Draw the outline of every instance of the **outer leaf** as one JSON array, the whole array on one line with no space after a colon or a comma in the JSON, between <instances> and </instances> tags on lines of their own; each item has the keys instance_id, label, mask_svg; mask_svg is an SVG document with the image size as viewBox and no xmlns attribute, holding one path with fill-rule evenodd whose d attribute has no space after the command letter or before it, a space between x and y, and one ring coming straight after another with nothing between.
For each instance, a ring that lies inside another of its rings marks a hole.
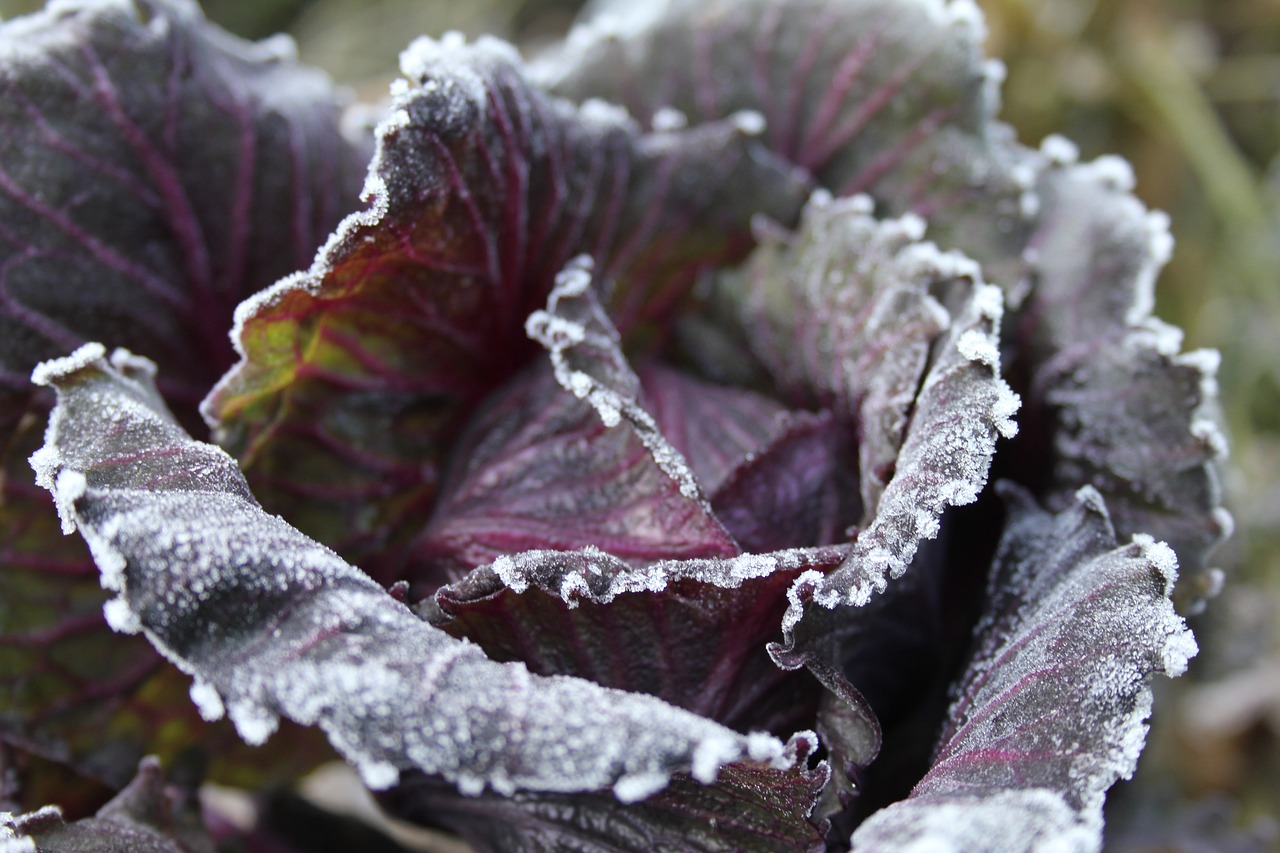
<instances>
[{"instance_id":1,"label":"outer leaf","mask_svg":"<svg viewBox=\"0 0 1280 853\"><path fill-rule=\"evenodd\" d=\"M193 407L233 359L225 334L236 303L307 261L354 198L359 169L354 148L339 135L337 99L326 75L294 64L286 40L249 45L205 23L197 6L185 0L108 0L95 3L59 3L44 12L0 24L0 368L0 444L6 442L30 394L29 373L39 361L66 353L90 337L112 339L173 366L162 390L178 404Z\"/></svg>"},{"instance_id":2,"label":"outer leaf","mask_svg":"<svg viewBox=\"0 0 1280 853\"><path fill-rule=\"evenodd\" d=\"M6 815L0 821L0 848L9 853L38 850L47 853L214 853L215 845L205 829L195 791L168 784L157 760L153 757L142 761L132 782L94 816L67 824L56 807L48 807L16 818Z\"/></svg>"},{"instance_id":3,"label":"outer leaf","mask_svg":"<svg viewBox=\"0 0 1280 853\"><path fill-rule=\"evenodd\" d=\"M339 101L326 75L297 65L285 40L249 45L206 23L195 5L181 0L105 1L93 3L61 2L41 13L0 23L0 530L0 738L118 787L128 782L145 748L179 749L189 728L171 706L173 676L144 641L107 636L97 570L82 542L58 538L49 494L33 485L26 457L39 446L49 400L29 383L30 370L42 359L68 352L87 338L108 337L170 364L163 390L186 423L196 422L194 405L233 358L225 333L236 304L308 258L356 197L362 148L339 135ZM39 792L43 780L31 778L28 791ZM58 792L62 803L75 799L66 788ZM152 740L162 728L165 745Z\"/></svg>"},{"instance_id":4,"label":"outer leaf","mask_svg":"<svg viewBox=\"0 0 1280 853\"><path fill-rule=\"evenodd\" d=\"M347 219L312 268L242 307L236 334L244 358L210 399L207 408L263 484L281 484L310 498L305 525L343 543L393 528L404 515L418 522L432 495L441 451L477 403L535 355L522 327L528 314L544 305L556 274L579 252L593 255L604 278L617 281L615 321L624 329L673 306L703 267L739 258L749 245L748 219L759 210L786 220L795 216L808 180L760 148L749 121L732 119L692 131L645 134L622 112L595 102L577 108L531 87L512 48L486 38L470 46L448 39L416 42L401 62L410 82L394 86L392 118L383 124L365 195L373 207ZM273 489L274 504L286 503Z\"/></svg>"},{"instance_id":5,"label":"outer leaf","mask_svg":"<svg viewBox=\"0 0 1280 853\"><path fill-rule=\"evenodd\" d=\"M1020 351L1026 354L1031 375L1030 394L1036 422L1045 424L1054 446L1050 502L1065 506L1078 486L1090 484L1104 493L1120 534L1147 533L1169 541L1191 574L1193 596L1208 594L1217 583L1211 574L1200 574L1210 551L1226 536L1232 523L1224 508L1214 464L1226 454L1225 441L1216 424L1216 351L1181 353L1181 333L1151 317L1154 279L1172 249L1165 216L1147 211L1129 194L1133 177L1126 164L1112 157L1076 166L1068 142L1053 140L1046 149L1060 159L1042 178L1045 211L1030 245L1037 280L1020 326Z\"/></svg>"},{"instance_id":6,"label":"outer leaf","mask_svg":"<svg viewBox=\"0 0 1280 853\"><path fill-rule=\"evenodd\" d=\"M497 853L564 853L648 853L655 850L718 851L737 853L825 850L824 829L812 814L815 801L828 776L825 762L808 771L803 760L815 743L799 735L788 747L798 753L794 767L785 771L754 765L730 765L713 786L701 786L685 776L674 777L670 788L641 803L622 808L602 794L572 796L519 794L511 798L465 798L437 782L415 778L381 800L399 815L421 823L444 826L461 834L479 850Z\"/></svg>"},{"instance_id":7,"label":"outer leaf","mask_svg":"<svg viewBox=\"0 0 1280 853\"><path fill-rule=\"evenodd\" d=\"M82 539L62 536L49 494L35 484L26 457L40 446L44 423L33 418L24 421L11 448L24 470L7 472L5 501L0 504L0 707L0 741L62 766L65 770L39 762L22 773L21 802L30 809L55 801L73 816L92 814L108 795L131 781L141 757L152 752L167 760L197 754L209 759L209 776L227 784L251 785L265 777L277 781L299 775L332 756L320 735L293 727L280 734L269 750L253 750L242 744L231 726L205 724L187 698L189 680L163 660L145 639L112 633L103 616L104 594L96 565Z\"/></svg>"},{"instance_id":8,"label":"outer leaf","mask_svg":"<svg viewBox=\"0 0 1280 853\"><path fill-rule=\"evenodd\" d=\"M1011 287L1020 277L1019 254L1028 216L1034 213L1033 175L1007 129L993 121L1002 66L982 60L983 22L978 6L968 0L675 0L639 5L618 0L594 5L596 15L573 31L565 49L537 69L553 90L578 101L595 96L624 105L646 125L659 126L687 121L694 126L744 110L756 110L764 117L766 142L780 155L812 172L823 186L840 195L868 193L892 215L916 212L929 220L937 240L978 258L991 278Z\"/></svg>"},{"instance_id":9,"label":"outer leaf","mask_svg":"<svg viewBox=\"0 0 1280 853\"><path fill-rule=\"evenodd\" d=\"M41 365L34 379L58 386L59 397L45 445L33 460L40 483L54 492L66 529L80 529L96 556L105 586L121 594L106 606L108 618L119 630L142 630L161 652L196 677L191 696L209 718L227 712L247 742L260 743L271 734L281 715L323 729L374 788L386 788L409 768L440 774L471 794L490 786L505 794L521 789L572 792L612 787L622 799L641 799L664 787L671 772L689 768L700 782L711 782L722 764L749 757L787 765L780 743L765 735L745 737L652 698L605 689L580 679L532 677L522 665L493 663L478 649L420 621L369 578L257 506L233 460L218 448L192 441L165 410L150 380L151 364L119 351L107 365L100 345L86 345L70 357Z\"/></svg>"},{"instance_id":10,"label":"outer leaf","mask_svg":"<svg viewBox=\"0 0 1280 853\"><path fill-rule=\"evenodd\" d=\"M1027 494L1011 487L1004 491L1014 509L991 577L988 612L977 629L975 655L957 691L932 769L917 785L910 798L873 815L852 837L854 850L950 849L1015 851L1039 849L1096 850L1100 847L1104 793L1117 779L1131 776L1144 740L1152 698L1148 680L1155 674L1181 675L1197 645L1168 598L1176 576L1176 559L1168 546L1140 536L1118 548L1101 498L1094 489L1082 489L1074 507L1054 517L1038 509Z\"/></svg>"},{"instance_id":11,"label":"outer leaf","mask_svg":"<svg viewBox=\"0 0 1280 853\"><path fill-rule=\"evenodd\" d=\"M812 200L794 237L768 236L739 277L723 280L722 297L728 302L742 336L775 383L796 400L826 406L857 431L863 498L864 527L841 568L827 577L803 577L792 593L793 605L783 626L790 631L810 598L830 608L842 603L860 605L906 569L921 539L935 537L943 508L974 501L984 483L998 433L1010 437L1017 430L1010 419L1019 402L999 375L997 333L1003 305L999 290L978 280L973 262L920 241L923 224L913 217L887 221L874 220L864 198L833 200L819 196Z\"/></svg>"},{"instance_id":12,"label":"outer leaf","mask_svg":"<svg viewBox=\"0 0 1280 853\"><path fill-rule=\"evenodd\" d=\"M783 397L796 404L832 409L844 423L857 426L864 521L874 516L882 491L894 468L933 342L949 324L949 315L938 299L947 283L961 275L973 281L979 275L973 264L958 256L940 255L931 244L920 244L924 223L915 218L884 222L872 218L869 198L837 201L817 196L808 207L797 233L767 235L741 275L723 279L723 297L733 302L740 333Z\"/></svg>"}]
</instances>

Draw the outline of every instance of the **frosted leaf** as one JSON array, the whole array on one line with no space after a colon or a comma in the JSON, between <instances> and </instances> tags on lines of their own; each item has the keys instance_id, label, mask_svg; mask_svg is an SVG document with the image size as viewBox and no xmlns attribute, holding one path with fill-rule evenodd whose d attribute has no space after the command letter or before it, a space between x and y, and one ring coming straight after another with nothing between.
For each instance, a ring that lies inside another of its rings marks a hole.
<instances>
[{"instance_id":1,"label":"frosted leaf","mask_svg":"<svg viewBox=\"0 0 1280 853\"><path fill-rule=\"evenodd\" d=\"M610 313L620 330L666 316L682 301L703 269L741 258L751 245L750 219L758 211L785 221L793 219L811 185L807 175L777 159L734 120L651 134L616 109L570 104L531 85L515 52L487 38L469 44L452 35L440 43L420 39L405 55L409 80L394 88L391 120L382 123L366 186L367 208L344 221L311 266L241 305L233 334L242 357L204 406L265 502L378 574L385 538L413 534L404 507L431 505L446 443L484 397L541 355L523 331L528 314L545 306L555 278L575 256L586 253L611 285Z\"/></svg>"},{"instance_id":2,"label":"frosted leaf","mask_svg":"<svg viewBox=\"0 0 1280 853\"><path fill-rule=\"evenodd\" d=\"M126 376L100 359L65 375L45 370L60 395L47 433L46 477L78 470L88 485L68 510L96 551L118 553L128 563L117 589L158 651L197 679L206 706L213 690L247 738L263 737L281 716L324 730L337 750L381 782L392 781L386 767L438 774L472 791L486 785L507 795L518 790L573 792L606 788L624 778L698 768L703 782L715 776L715 764L747 758L760 743L653 698L607 689L575 678L532 676L523 665L494 663L478 647L425 624L361 572L257 506L233 460L220 449L191 440L164 409L148 375Z\"/></svg>"},{"instance_id":3,"label":"frosted leaf","mask_svg":"<svg viewBox=\"0 0 1280 853\"><path fill-rule=\"evenodd\" d=\"M675 456L635 397L615 400L620 422L604 423L596 410L558 383L549 362L530 367L491 396L451 449L452 464L442 484L431 520L410 545L408 559L414 581L422 588L435 588L433 583L462 576L469 570L500 557L532 549L571 549L593 546L642 564L662 559L736 555L740 549L695 490L692 499L681 492L681 484L658 464L644 439ZM629 375L624 361L618 366Z\"/></svg>"},{"instance_id":4,"label":"frosted leaf","mask_svg":"<svg viewBox=\"0 0 1280 853\"><path fill-rule=\"evenodd\" d=\"M891 578L905 571L921 539L936 537L940 518L945 508L975 502L986 481L997 437L1011 438L1017 431L1011 419L1019 401L986 358L972 359L958 344L966 335L981 334L988 342L984 349L996 348L1000 314L991 308L999 303L997 288L975 284L972 297L955 311L950 328L940 339L922 381L890 481L886 484L874 516L860 533L843 567L824 581L817 600L836 592L846 604L862 604Z\"/></svg>"},{"instance_id":5,"label":"frosted leaf","mask_svg":"<svg viewBox=\"0 0 1280 853\"><path fill-rule=\"evenodd\" d=\"M908 799L872 816L853 836L853 849L988 850L1023 851L1042 850L1095 851L1101 848L1104 795L1114 782L1132 775L1145 739L1152 698L1149 681L1156 674L1178 675L1195 652L1194 639L1167 596L1177 573L1171 550L1147 537L1118 547L1102 497L1091 488L1082 489L1072 507L1056 516L1039 509L1029 495L1011 484L1001 491L1012 506L990 581L987 609L976 630L975 653L956 691L932 766Z\"/></svg>"},{"instance_id":6,"label":"frosted leaf","mask_svg":"<svg viewBox=\"0 0 1280 853\"><path fill-rule=\"evenodd\" d=\"M34 853L38 850L60 853L97 853L121 851L132 853L213 853L217 846L204 824L200 802L194 789L167 781L156 758L150 757L141 761L131 782L93 816L67 823L58 807L45 807L31 813L15 816L0 812L0 853Z\"/></svg>"},{"instance_id":7,"label":"frosted leaf","mask_svg":"<svg viewBox=\"0 0 1280 853\"><path fill-rule=\"evenodd\" d=\"M340 99L325 74L300 66L268 43L247 43L206 22L195 3L161 0L64 3L50 10L0 23L0 73L6 90L0 106L0 221L5 223L0 259L0 446L6 446L31 390L25 378L39 361L62 355L88 339L111 340L171 365L165 390L190 409L234 358L225 334L236 303L308 260L329 230L356 200L362 145L345 142L340 132Z\"/></svg>"},{"instance_id":8,"label":"frosted leaf","mask_svg":"<svg viewBox=\"0 0 1280 853\"><path fill-rule=\"evenodd\" d=\"M1214 463L1227 453L1217 416L1216 354L1181 353L1181 332L1151 317L1155 278L1171 252L1167 217L1149 212L1127 190L1122 167L1108 162L1047 168L1040 182L1046 209L1032 238L1034 283L1018 348L1031 376L1030 403L1052 427L1052 503L1065 506L1077 488L1088 483L1103 493L1120 534L1148 533L1170 542L1191 577L1187 598L1207 595L1213 583L1204 570L1208 555L1229 530Z\"/></svg>"},{"instance_id":9,"label":"frosted leaf","mask_svg":"<svg viewBox=\"0 0 1280 853\"><path fill-rule=\"evenodd\" d=\"M1000 792L984 798L956 797L952 799L905 800L872 814L855 832L851 841L853 853L874 853L891 850L897 853L1059 853L1089 853L1098 849L1099 837L1094 829L1081 825L1076 814L1057 793L1043 788Z\"/></svg>"},{"instance_id":10,"label":"frosted leaf","mask_svg":"<svg viewBox=\"0 0 1280 853\"><path fill-rule=\"evenodd\" d=\"M592 265L589 258L581 257L574 260L557 278L544 310L532 312L525 323L526 333L546 349L557 381L579 399L588 402L599 414L607 427L615 427L622 416L649 451L655 463L676 483L685 498L706 502L687 460L663 436L653 417L640 402L641 382L622 353L620 336L591 288Z\"/></svg>"},{"instance_id":11,"label":"frosted leaf","mask_svg":"<svg viewBox=\"0 0 1280 853\"><path fill-rule=\"evenodd\" d=\"M0 642L7 650L0 685L0 741L82 772L83 785L47 762L31 765L30 790L59 786L70 803L95 779L119 788L128 782L162 719L169 749L189 745L198 720L165 707L173 675L145 641L112 632L133 627L121 612L103 611L98 571L82 540L59 537L48 493L33 486L27 458L38 445L52 396L29 383L32 367L95 339L119 343L167 364L162 390L184 424L198 425L197 402L235 357L227 333L235 304L309 259L341 216L355 205L367 154L361 133L348 139L341 130L342 95L324 74L300 65L276 41L252 45L212 25L190 0L62 0L37 13L0 22L0 392Z\"/></svg>"},{"instance_id":12,"label":"frosted leaf","mask_svg":"<svg viewBox=\"0 0 1280 853\"><path fill-rule=\"evenodd\" d=\"M622 104L646 127L664 127L674 111L694 126L749 110L761 115L762 138L774 152L814 174L819 183L839 195L871 194L884 213L917 213L929 220L935 239L981 260L990 278L1012 288L1022 274L1019 254L1038 201L1027 179L1028 154L1013 143L1010 131L995 122L1001 69L984 58L981 44L986 32L978 5L967 0L671 0L636 11L634 2L595 3L560 51L548 54L533 70L553 91L579 102L595 97Z\"/></svg>"},{"instance_id":13,"label":"frosted leaf","mask_svg":"<svg viewBox=\"0 0 1280 853\"><path fill-rule=\"evenodd\" d=\"M1013 437L1017 398L1000 377L997 336L1004 305L999 289L981 282L976 263L922 241L923 226L917 217L877 220L863 198L811 201L795 235L767 235L742 272L722 278L714 310L729 322L784 396L794 402L827 408L857 432L863 515L861 528L843 567L811 588L797 589L783 628L791 631L802 614L801 600L813 599L827 608L842 603L860 605L906 569L921 539L935 536L945 507L973 502L985 483L997 436Z\"/></svg>"},{"instance_id":14,"label":"frosted leaf","mask_svg":"<svg viewBox=\"0 0 1280 853\"><path fill-rule=\"evenodd\" d=\"M522 660L538 673L568 673L619 688L656 695L672 703L737 728L764 728L811 714L819 698L818 685L803 674L778 670L765 651L765 643L776 638L789 584L805 570L828 571L840 562L844 548L807 548L713 559L664 560L638 566L591 547L573 551L531 550L498 560L441 589L421 608L433 623L477 643L494 658Z\"/></svg>"},{"instance_id":15,"label":"frosted leaf","mask_svg":"<svg viewBox=\"0 0 1280 853\"><path fill-rule=\"evenodd\" d=\"M809 771L805 760L818 745L811 731L794 735L781 756L770 746L771 758L725 766L714 785L700 785L686 774L675 776L668 787L639 802L620 808L615 797L618 793L642 792L654 781L646 777L629 777L620 782L621 792L568 795L518 793L508 798L485 793L480 799L466 798L437 781L415 778L379 799L392 813L410 820L450 828L480 850L522 851L585 850L601 853L650 853L655 850L706 851L740 851L746 853L822 850L827 827L815 812L815 803L830 775L825 761Z\"/></svg>"},{"instance_id":16,"label":"frosted leaf","mask_svg":"<svg viewBox=\"0 0 1280 853\"><path fill-rule=\"evenodd\" d=\"M722 277L719 296L730 305L731 321L784 399L797 404L832 409L842 422L858 425L864 520L873 515L904 436L916 391L934 339L949 325L950 317L929 290L948 283L949 273L917 264L920 221L909 219L878 221L867 212L862 198L810 203L796 235L766 236L742 272Z\"/></svg>"}]
</instances>

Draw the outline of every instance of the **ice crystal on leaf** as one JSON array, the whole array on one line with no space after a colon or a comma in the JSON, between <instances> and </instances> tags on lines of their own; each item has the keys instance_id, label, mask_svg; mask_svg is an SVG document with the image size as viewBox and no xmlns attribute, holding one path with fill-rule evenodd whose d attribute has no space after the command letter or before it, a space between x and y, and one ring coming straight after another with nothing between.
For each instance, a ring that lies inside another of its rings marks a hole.
<instances>
[{"instance_id":1,"label":"ice crystal on leaf","mask_svg":"<svg viewBox=\"0 0 1280 853\"><path fill-rule=\"evenodd\" d=\"M246 741L262 744L275 729L279 715L322 728L372 787L387 788L407 769L441 774L474 795L488 786L508 795L516 790L587 791L620 784L622 793L657 790L656 775L682 769L710 784L723 764L743 759L784 761L781 743L768 738L748 739L647 696L614 692L579 679L532 677L521 663L492 663L477 646L425 624L362 573L258 507L231 457L219 448L191 440L169 414L137 360L124 355L105 362L100 344L88 344L73 357L40 365L36 376L60 391L44 447L33 461L41 484L52 485L61 511L86 538L100 563L129 567L104 579L154 645L178 667L198 678L203 712L223 706ZM85 410L112 421L105 433ZM60 487L74 477L77 489Z\"/></svg>"},{"instance_id":2,"label":"ice crystal on leaf","mask_svg":"<svg viewBox=\"0 0 1280 853\"><path fill-rule=\"evenodd\" d=\"M1226 451L1215 421L1214 354L1180 352L1180 333L1151 316L1155 280L1170 251L1167 219L1134 199L1132 170L1113 157L1084 164L1066 139L1026 149L995 118L1002 67L981 57L982 17L970 0L726 0L596 4L559 49L528 65L512 45L453 33L411 41L373 138L346 138L329 82L296 64L281 41L247 46L207 24L186 0L67 2L0 27L0 444L5 454L0 637L15 664L0 675L15 701L0 710L2 746L50 757L120 790L137 768L139 718L180 718L158 750L215 744L222 717L269 762L308 756L283 720L320 731L396 815L456 831L482 850L1098 850L1106 789L1133 771L1145 737L1154 675L1180 675L1197 649L1171 598L1195 605L1221 578L1207 560L1229 528L1213 466ZM179 796L147 762L116 807L68 824L50 810L3 818L5 849L53 834L136 833L160 849L196 849L207 840L143 819ZM97 648L85 673L62 665L87 639ZM14 473L29 455L36 485Z\"/></svg>"}]
</instances>

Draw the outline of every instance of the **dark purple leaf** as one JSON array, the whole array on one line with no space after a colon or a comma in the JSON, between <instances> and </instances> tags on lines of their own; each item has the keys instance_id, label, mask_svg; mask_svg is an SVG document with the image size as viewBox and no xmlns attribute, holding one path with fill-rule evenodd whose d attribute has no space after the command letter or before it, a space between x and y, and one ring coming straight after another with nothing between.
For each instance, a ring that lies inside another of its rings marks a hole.
<instances>
[{"instance_id":1,"label":"dark purple leaf","mask_svg":"<svg viewBox=\"0 0 1280 853\"><path fill-rule=\"evenodd\" d=\"M805 676L778 670L764 650L766 642L777 637L788 586L803 571L826 572L839 563L843 549L830 548L799 549L768 554L746 554L735 558L668 561L637 567L593 548L573 552L531 551L499 559L438 592L428 608L433 620L455 634L475 641L496 659L525 661L536 672L573 674L610 686L652 694L707 717L741 728L793 729L811 717L818 700L817 685Z\"/></svg>"},{"instance_id":2,"label":"dark purple leaf","mask_svg":"<svg viewBox=\"0 0 1280 853\"><path fill-rule=\"evenodd\" d=\"M722 765L747 759L789 767L780 742L765 734L746 736L647 696L611 690L574 678L532 676L523 665L494 663L476 645L459 641L421 621L361 572L257 506L233 459L214 446L193 441L167 413L151 380L155 366L120 350L107 362L96 343L36 369L35 381L56 385L59 396L45 445L32 459L40 483L54 494L66 530L80 529L94 554L105 587L118 594L104 609L117 630L142 631L163 654L195 678L190 695L208 719L228 714L246 742L261 743L275 730L281 716L322 729L374 788L387 788L407 769L440 774L466 792L530 790L576 792L612 788L621 801L641 800L666 786L671 773L688 769L699 782L711 783Z\"/></svg>"},{"instance_id":3,"label":"dark purple leaf","mask_svg":"<svg viewBox=\"0 0 1280 853\"><path fill-rule=\"evenodd\" d=\"M417 777L381 798L384 805L404 818L457 831L480 851L496 853L547 853L569 851L600 853L648 853L659 850L731 853L772 853L776 851L823 852L825 828L813 814L815 802L829 775L825 763L807 770L805 758L815 745L810 736L797 736L787 747L796 754L791 770L777 770L758 764L728 765L713 786L699 785L684 774L674 777L669 788L641 803L622 807L605 794L565 795L521 793L507 799L489 795L477 798L465 797L438 782Z\"/></svg>"},{"instance_id":4,"label":"dark purple leaf","mask_svg":"<svg viewBox=\"0 0 1280 853\"><path fill-rule=\"evenodd\" d=\"M154 733L164 725L170 750L189 744L191 724L172 706L177 679L144 640L111 636L100 610L105 597L84 543L57 536L50 496L34 485L26 458L40 443L49 402L28 380L38 361L68 352L86 339L106 337L168 364L163 391L186 424L198 423L195 406L234 356L226 331L237 303L310 258L331 228L356 201L363 145L345 140L339 132L340 104L327 76L294 63L287 40L249 45L208 24L194 4L177 0L59 4L44 12L0 24L0 526L0 738L118 788L127 782ZM43 774L32 774L28 791L41 790ZM62 781L61 802L76 799Z\"/></svg>"},{"instance_id":5,"label":"dark purple leaf","mask_svg":"<svg viewBox=\"0 0 1280 853\"><path fill-rule=\"evenodd\" d=\"M452 451L451 466L431 521L410 549L408 572L415 582L433 590L442 577L456 579L499 556L534 549L570 550L591 545L621 558L640 561L737 555L741 550L711 512L688 465L667 441L640 400L641 384L621 351L618 335L594 294L588 262L580 259L559 275L544 311L531 313L526 329L548 350L549 361L531 368L495 393Z\"/></svg>"},{"instance_id":6,"label":"dark purple leaf","mask_svg":"<svg viewBox=\"0 0 1280 853\"><path fill-rule=\"evenodd\" d=\"M593 282L591 261L585 257L576 259L557 278L544 309L529 314L525 326L527 334L546 349L556 381L576 398L589 403L606 427L614 427L623 423L647 449L657 467L674 483L684 498L705 504L704 493L687 461L667 440L653 417L641 402L642 386L622 351L620 336L597 296L598 280Z\"/></svg>"},{"instance_id":7,"label":"dark purple leaf","mask_svg":"<svg viewBox=\"0 0 1280 853\"><path fill-rule=\"evenodd\" d=\"M1030 400L1052 439L1051 504L1065 506L1076 489L1088 483L1104 494L1120 535L1144 532L1168 541L1184 563L1191 598L1203 596L1217 584L1211 573L1201 573L1210 552L1231 530L1214 466L1227 452L1216 418L1216 352L1181 353L1181 332L1152 317L1154 279L1172 249L1166 216L1148 211L1129 194L1133 176L1124 162L1112 157L1077 166L1068 151L1042 178L1044 213L1029 247L1036 283L1019 324L1020 351L1031 375ZM1051 152L1066 145L1060 141L1048 146Z\"/></svg>"},{"instance_id":8,"label":"dark purple leaf","mask_svg":"<svg viewBox=\"0 0 1280 853\"><path fill-rule=\"evenodd\" d=\"M110 339L171 366L162 390L187 415L234 358L225 332L238 302L309 261L330 230L355 202L362 148L341 138L336 93L325 74L296 65L286 39L250 45L206 23L196 5L182 0L64 4L0 24L0 399L0 443L10 435L30 393L29 372L40 360L65 354L87 339Z\"/></svg>"},{"instance_id":9,"label":"dark purple leaf","mask_svg":"<svg viewBox=\"0 0 1280 853\"><path fill-rule=\"evenodd\" d=\"M1177 575L1175 555L1168 546L1141 535L1119 548L1101 497L1091 488L1081 489L1074 506L1055 517L1039 509L1028 494L1012 486L1003 491L1013 506L990 583L988 609L976 632L974 656L959 686L932 767L908 799L876 813L853 834L853 850L898 850L914 845L981 851L1031 851L1052 843L1062 850L1097 850L1101 844L1102 804L1106 790L1118 779L1131 776L1145 739L1152 698L1149 682L1154 674L1180 675L1196 650L1196 642L1168 598Z\"/></svg>"},{"instance_id":10,"label":"dark purple leaf","mask_svg":"<svg viewBox=\"0 0 1280 853\"><path fill-rule=\"evenodd\" d=\"M628 423L605 427L596 411L558 385L549 367L530 369L499 390L467 429L454 451L432 520L409 549L407 574L428 593L443 578L455 578L502 555L533 549L571 550L592 545L625 559L641 561L735 555L740 549L700 501L681 495L679 485L654 462L652 454Z\"/></svg>"},{"instance_id":11,"label":"dark purple leaf","mask_svg":"<svg viewBox=\"0 0 1280 853\"><path fill-rule=\"evenodd\" d=\"M646 406L653 416L662 435L685 457L704 493L714 496L731 472L749 455L768 445L791 418L787 408L773 398L747 390L719 385L657 363L652 363L639 368Z\"/></svg>"},{"instance_id":12,"label":"dark purple leaf","mask_svg":"<svg viewBox=\"0 0 1280 853\"><path fill-rule=\"evenodd\" d=\"M477 403L538 354L523 332L526 316L544 306L556 275L580 252L593 256L602 280L612 281L612 317L624 331L678 304L701 269L740 258L750 246L749 220L758 211L790 221L809 189L807 178L767 153L754 138L751 123L732 118L689 131L644 134L623 112L596 101L576 107L530 86L513 48L487 38L469 46L450 38L418 41L403 57L407 81L394 85L391 118L383 123L367 189L371 209L348 218L311 268L243 306L235 334L245 357L210 399L207 408L274 505L344 547L363 538L381 540L404 520L420 524L435 491L441 454Z\"/></svg>"},{"instance_id":13,"label":"dark purple leaf","mask_svg":"<svg viewBox=\"0 0 1280 853\"><path fill-rule=\"evenodd\" d=\"M0 819L0 848L9 853L24 851L47 853L214 853L215 845L205 828L195 790L167 783L157 758L151 757L142 761L132 782L93 816L67 824L57 807L46 807L28 814Z\"/></svg>"},{"instance_id":14,"label":"dark purple leaf","mask_svg":"<svg viewBox=\"0 0 1280 853\"><path fill-rule=\"evenodd\" d=\"M711 501L713 512L746 552L764 552L847 540L846 529L861 516L850 450L855 444L831 414L788 410L775 400L750 390L717 385L659 364L641 370L644 400L664 437L682 454Z\"/></svg>"},{"instance_id":15,"label":"dark purple leaf","mask_svg":"<svg viewBox=\"0 0 1280 853\"><path fill-rule=\"evenodd\" d=\"M595 97L623 105L646 126L696 125L747 110L760 114L769 148L814 174L821 184L840 196L867 192L892 216L912 212L927 217L940 244L961 249L983 263L989 277L1011 287L1021 275L1020 250L1036 202L1030 188L1035 176L1008 130L993 120L1003 68L982 58L983 21L976 3L909 0L669 0L641 5L619 0L593 5L594 16L571 33L565 47L536 68L550 89L577 101Z\"/></svg>"},{"instance_id":16,"label":"dark purple leaf","mask_svg":"<svg viewBox=\"0 0 1280 853\"><path fill-rule=\"evenodd\" d=\"M747 454L712 496L711 505L715 515L746 552L764 552L809 545L826 545L848 540L861 512L852 471L856 464L850 459L852 442L835 417L825 411L819 414L788 413L769 442Z\"/></svg>"}]
</instances>

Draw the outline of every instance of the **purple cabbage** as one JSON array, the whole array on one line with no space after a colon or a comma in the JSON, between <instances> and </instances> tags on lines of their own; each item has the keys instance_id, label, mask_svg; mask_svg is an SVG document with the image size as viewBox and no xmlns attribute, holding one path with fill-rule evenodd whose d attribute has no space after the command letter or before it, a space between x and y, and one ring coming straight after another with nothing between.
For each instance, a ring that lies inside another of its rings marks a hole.
<instances>
[{"instance_id":1,"label":"purple cabbage","mask_svg":"<svg viewBox=\"0 0 1280 853\"><path fill-rule=\"evenodd\" d=\"M78 844L188 851L214 849L186 787L167 785L154 761L205 750L217 779L292 779L337 751L396 816L458 833L479 850L1099 850L1106 789L1135 770L1157 675L1180 676L1197 647L1172 601L1195 607L1221 579L1207 560L1230 526L1216 480L1214 353L1181 353L1180 333L1151 316L1153 282L1170 249L1166 220L1139 204L1122 161L1079 162L1065 139L1026 149L996 119L998 70L981 58L982 18L970 0L681 0L601 7L537 64L496 39L422 38L411 44L375 131L344 121L340 94L278 41L249 45L215 28L186 0L83 0L0 26L0 396L4 540L0 545L0 756L24 756L24 785L0 825L4 850ZM124 790L94 817L68 822L46 800L82 815L102 790Z\"/></svg>"}]
</instances>

